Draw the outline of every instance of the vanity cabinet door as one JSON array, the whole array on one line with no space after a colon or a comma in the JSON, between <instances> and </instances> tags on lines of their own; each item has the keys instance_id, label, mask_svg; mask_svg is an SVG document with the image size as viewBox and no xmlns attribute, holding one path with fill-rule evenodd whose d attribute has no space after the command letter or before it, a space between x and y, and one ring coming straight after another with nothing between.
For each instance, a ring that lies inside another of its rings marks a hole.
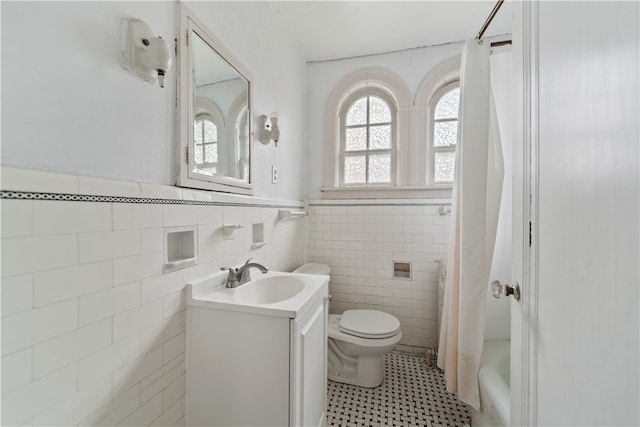
<instances>
[{"instance_id":1,"label":"vanity cabinet door","mask_svg":"<svg viewBox=\"0 0 640 427\"><path fill-rule=\"evenodd\" d=\"M309 309L307 313L295 322L296 324L295 348L298 354L294 359L297 365L294 376L294 404L293 425L302 426L321 426L325 424L326 412L327 368L327 354L326 350L327 334L327 321L326 298L322 298L316 306Z\"/></svg>"}]
</instances>

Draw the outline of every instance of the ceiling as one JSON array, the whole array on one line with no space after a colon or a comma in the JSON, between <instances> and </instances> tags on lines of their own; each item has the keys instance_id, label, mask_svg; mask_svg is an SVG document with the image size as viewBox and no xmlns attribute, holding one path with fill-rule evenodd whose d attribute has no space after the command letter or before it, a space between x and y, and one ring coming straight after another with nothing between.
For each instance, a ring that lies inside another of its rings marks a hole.
<instances>
[{"instance_id":1,"label":"ceiling","mask_svg":"<svg viewBox=\"0 0 640 427\"><path fill-rule=\"evenodd\" d=\"M298 42L309 61L320 61L366 55L467 40L475 37L496 3L495 0L454 1L407 1L395 0L391 1L268 1L269 5L280 18L284 25ZM486 32L484 37L511 34L511 4L507 1L503 5Z\"/></svg>"}]
</instances>

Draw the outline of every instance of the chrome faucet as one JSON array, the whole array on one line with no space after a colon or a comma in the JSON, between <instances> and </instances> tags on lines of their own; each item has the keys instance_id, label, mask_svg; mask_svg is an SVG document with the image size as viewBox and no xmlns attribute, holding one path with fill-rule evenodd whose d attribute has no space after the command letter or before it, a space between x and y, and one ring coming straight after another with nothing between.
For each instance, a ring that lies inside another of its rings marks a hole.
<instances>
[{"instance_id":1,"label":"chrome faucet","mask_svg":"<svg viewBox=\"0 0 640 427\"><path fill-rule=\"evenodd\" d=\"M227 279L226 286L228 288L234 288L243 284L249 281L250 277L249 272L250 268L257 268L264 274L268 272L268 268L262 265L255 262L250 257L245 263L242 267L238 268L228 267L222 267L221 270L228 270L229 274Z\"/></svg>"}]
</instances>

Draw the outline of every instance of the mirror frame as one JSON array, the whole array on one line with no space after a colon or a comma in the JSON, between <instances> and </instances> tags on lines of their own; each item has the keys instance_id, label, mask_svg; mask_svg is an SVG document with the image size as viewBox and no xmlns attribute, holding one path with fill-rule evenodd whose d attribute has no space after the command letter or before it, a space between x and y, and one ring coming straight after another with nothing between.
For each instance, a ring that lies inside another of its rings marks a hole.
<instances>
[{"instance_id":1,"label":"mirror frame","mask_svg":"<svg viewBox=\"0 0 640 427\"><path fill-rule=\"evenodd\" d=\"M179 146L179 170L177 185L181 187L195 188L248 195L253 195L253 132L252 107L253 79L250 73L230 51L226 49L222 43L212 35L201 21L183 3L179 1L179 27L176 45L179 65L177 76L178 128ZM222 176L211 176L194 172L188 156L192 152L194 110L195 100L192 74L193 64L193 57L189 42L189 37L193 31L248 82L247 98L248 104L248 150L249 154L248 167L248 181Z\"/></svg>"}]
</instances>

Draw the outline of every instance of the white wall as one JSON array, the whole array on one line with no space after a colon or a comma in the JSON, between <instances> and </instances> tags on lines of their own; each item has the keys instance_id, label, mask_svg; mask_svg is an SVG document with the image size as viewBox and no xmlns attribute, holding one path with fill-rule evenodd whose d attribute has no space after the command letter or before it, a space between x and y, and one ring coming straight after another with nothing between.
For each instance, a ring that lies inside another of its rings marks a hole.
<instances>
[{"instance_id":1,"label":"white wall","mask_svg":"<svg viewBox=\"0 0 640 427\"><path fill-rule=\"evenodd\" d=\"M300 205L304 195L304 125L306 65L288 34L278 24L277 17L261 2L195 2L188 5L254 76L255 117L276 110L281 118L281 140L278 148L257 143L254 152L256 198L176 188L176 91L175 66L163 89L140 80L121 68L121 20L133 17L146 21L155 33L171 41L176 36L177 2L2 2L2 190L134 198L130 201L2 200L2 425L119 425L183 425L184 369L184 305L181 291L186 282L253 257L274 270L290 270L304 262L306 253L306 220L277 221L277 205ZM164 274L162 233L166 227L194 226L198 234L198 263L192 267ZM251 251L251 223L264 222L266 247ZM223 240L221 226L232 222L244 225L230 240ZM268 179L272 164L279 167L280 182L273 186ZM215 203L182 204L183 200ZM251 206L231 206L240 202Z\"/></svg>"},{"instance_id":2,"label":"white wall","mask_svg":"<svg viewBox=\"0 0 640 427\"><path fill-rule=\"evenodd\" d=\"M176 83L176 63L172 68L164 88L144 82L124 70L121 65L122 20L131 17L145 20L155 33L169 40L176 38L177 18L177 3L168 1L150 2L82 2L2 2L2 164L11 166L123 180L174 185L177 174ZM265 4L256 2L192 2L187 5L203 20L209 29L254 74L254 118L275 110L280 114L282 138L277 148L256 143L254 151L255 195L302 200L304 193L304 126L306 66L296 46L273 13ZM280 168L280 182L274 186L269 179L272 164Z\"/></svg>"}]
</instances>

